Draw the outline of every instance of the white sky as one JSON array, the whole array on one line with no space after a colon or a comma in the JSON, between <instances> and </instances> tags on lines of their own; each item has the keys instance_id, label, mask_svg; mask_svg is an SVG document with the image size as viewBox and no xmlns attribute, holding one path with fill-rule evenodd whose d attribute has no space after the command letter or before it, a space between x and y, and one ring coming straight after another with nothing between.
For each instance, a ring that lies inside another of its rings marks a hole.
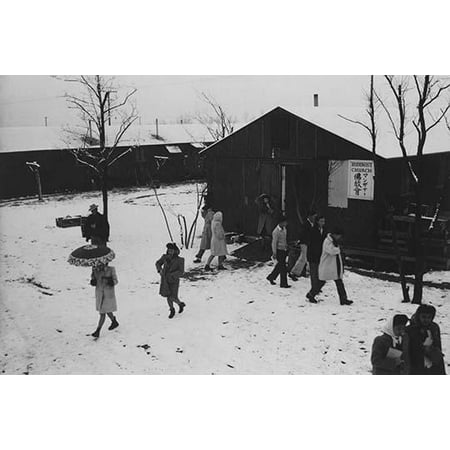
<instances>
[{"instance_id":1,"label":"white sky","mask_svg":"<svg viewBox=\"0 0 450 450\"><path fill-rule=\"evenodd\" d=\"M117 76L117 84L124 87L131 86L138 88L135 97L142 123L152 122L157 118L171 122L179 120L183 116L191 116L205 108L205 104L200 100L198 94L204 92L211 94L239 121L245 121L277 105L312 106L313 94L319 94L320 105L335 107L361 106L363 102L363 89L368 87L369 76L266 76L262 75L250 76L222 76L218 75L206 76L199 75L191 76ZM49 126L58 126L71 121L71 114L63 97L65 92L74 92L76 85L47 76L0 76L0 126L42 126L46 116Z\"/></svg>"}]
</instances>

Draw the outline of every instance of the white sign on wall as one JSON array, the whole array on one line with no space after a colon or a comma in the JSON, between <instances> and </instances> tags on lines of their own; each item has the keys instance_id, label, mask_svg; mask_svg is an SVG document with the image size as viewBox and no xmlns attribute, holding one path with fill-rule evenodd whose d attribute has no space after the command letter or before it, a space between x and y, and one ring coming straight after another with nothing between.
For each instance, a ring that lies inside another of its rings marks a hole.
<instances>
[{"instance_id":1,"label":"white sign on wall","mask_svg":"<svg viewBox=\"0 0 450 450\"><path fill-rule=\"evenodd\" d=\"M364 160L349 160L348 169L348 199L373 200L374 198L374 178L375 174L374 161Z\"/></svg>"}]
</instances>

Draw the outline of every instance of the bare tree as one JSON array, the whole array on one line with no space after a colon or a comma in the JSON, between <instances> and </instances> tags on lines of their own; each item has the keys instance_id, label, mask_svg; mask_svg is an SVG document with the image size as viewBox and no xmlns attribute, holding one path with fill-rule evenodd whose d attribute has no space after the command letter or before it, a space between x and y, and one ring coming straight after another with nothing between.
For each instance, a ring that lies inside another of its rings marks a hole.
<instances>
[{"instance_id":1,"label":"bare tree","mask_svg":"<svg viewBox=\"0 0 450 450\"><path fill-rule=\"evenodd\" d=\"M65 81L75 83L81 88L81 93L77 95L66 94L66 99L70 108L76 110L82 123L81 128L66 128L66 142L71 152L78 162L90 168L98 178L101 186L103 202L103 212L106 219L108 218L108 176L109 168L132 150L132 147L125 149L120 149L119 144L124 135L137 118L135 106L131 104L130 99L137 90L133 88L119 98L118 89L114 82L114 77L94 76L83 76L72 78L61 78ZM107 123L111 124L111 118L113 114L118 118L119 125L115 129L113 137L107 136Z\"/></svg>"},{"instance_id":2,"label":"bare tree","mask_svg":"<svg viewBox=\"0 0 450 450\"><path fill-rule=\"evenodd\" d=\"M196 118L197 121L205 126L215 142L227 136L233 132L235 121L225 110L213 96L202 91L199 95L200 99L208 106L209 112L205 113L197 113Z\"/></svg>"},{"instance_id":3,"label":"bare tree","mask_svg":"<svg viewBox=\"0 0 450 450\"><path fill-rule=\"evenodd\" d=\"M371 75L370 80L370 87L369 92L365 92L366 102L366 112L369 118L369 124L358 120L351 119L342 115L338 114L338 116L348 121L359 125L363 127L369 133L371 140L371 145L372 151L375 155L376 153L377 134L378 130L376 124L376 116L379 105L378 101L375 94L374 83L374 77L375 76Z\"/></svg>"},{"instance_id":4,"label":"bare tree","mask_svg":"<svg viewBox=\"0 0 450 450\"><path fill-rule=\"evenodd\" d=\"M394 101L394 107L390 107L379 95L375 94L387 115L401 150L415 193L415 223L414 232L415 254L416 258L413 303L420 304L423 296L423 276L425 268L425 245L422 228L422 208L424 176L423 169L423 154L428 133L445 118L450 109L450 100L442 102L442 94L450 91L450 82L429 75L421 76L405 77L397 78L391 75L384 76ZM415 162L414 167L411 161L405 140L406 130L411 124L417 132L417 142L414 149ZM410 97L414 97L414 105L416 113L410 114L408 102ZM442 106L436 107L439 99Z\"/></svg>"}]
</instances>

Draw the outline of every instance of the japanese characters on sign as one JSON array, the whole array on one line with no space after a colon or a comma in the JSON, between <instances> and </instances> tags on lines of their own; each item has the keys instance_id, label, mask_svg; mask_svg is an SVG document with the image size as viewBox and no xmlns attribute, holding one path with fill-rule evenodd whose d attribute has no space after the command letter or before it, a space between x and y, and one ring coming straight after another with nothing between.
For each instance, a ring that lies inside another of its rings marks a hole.
<instances>
[{"instance_id":1,"label":"japanese characters on sign","mask_svg":"<svg viewBox=\"0 0 450 450\"><path fill-rule=\"evenodd\" d=\"M374 200L374 162L366 160L350 160L348 167L348 199Z\"/></svg>"}]
</instances>

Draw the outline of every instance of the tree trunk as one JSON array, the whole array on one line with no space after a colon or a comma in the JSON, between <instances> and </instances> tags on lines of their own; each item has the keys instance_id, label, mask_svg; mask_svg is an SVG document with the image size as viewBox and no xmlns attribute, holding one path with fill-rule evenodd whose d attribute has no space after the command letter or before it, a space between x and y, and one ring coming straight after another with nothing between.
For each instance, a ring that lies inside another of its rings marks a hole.
<instances>
[{"instance_id":1,"label":"tree trunk","mask_svg":"<svg viewBox=\"0 0 450 450\"><path fill-rule=\"evenodd\" d=\"M416 259L415 268L415 274L414 291L412 303L415 304L421 304L423 295L423 276L425 265L425 255L422 228L422 189L421 182L422 178L420 173L418 176L418 181L416 185L416 200L415 223L414 232L415 254Z\"/></svg>"},{"instance_id":2,"label":"tree trunk","mask_svg":"<svg viewBox=\"0 0 450 450\"><path fill-rule=\"evenodd\" d=\"M107 169L105 169L102 174L101 184L103 205L103 214L105 218L108 222L109 224L108 215L108 174Z\"/></svg>"},{"instance_id":3,"label":"tree trunk","mask_svg":"<svg viewBox=\"0 0 450 450\"><path fill-rule=\"evenodd\" d=\"M403 263L398 245L396 225L392 214L390 217L391 222L392 234L393 241L395 254L398 266L401 285L403 298L403 303L410 303L409 288L406 282Z\"/></svg>"}]
</instances>

